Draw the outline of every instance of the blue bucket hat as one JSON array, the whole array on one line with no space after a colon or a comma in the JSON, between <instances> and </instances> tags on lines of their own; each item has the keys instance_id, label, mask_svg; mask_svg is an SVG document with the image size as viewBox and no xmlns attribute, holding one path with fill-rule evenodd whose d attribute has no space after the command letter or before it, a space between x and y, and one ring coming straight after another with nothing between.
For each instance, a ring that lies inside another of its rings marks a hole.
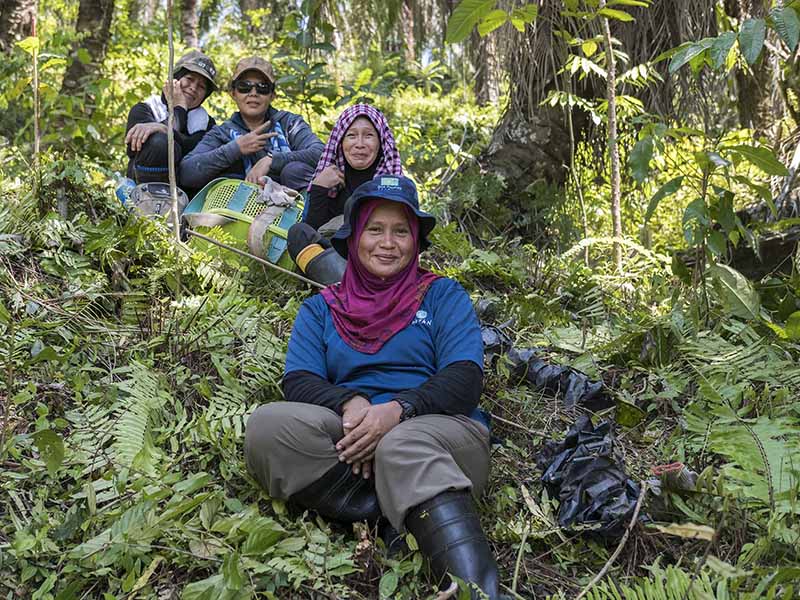
<instances>
[{"instance_id":1,"label":"blue bucket hat","mask_svg":"<svg viewBox=\"0 0 800 600\"><path fill-rule=\"evenodd\" d=\"M352 234L360 206L364 201L372 199L381 199L404 204L410 208L415 213L419 220L419 251L427 249L430 244L428 236L436 224L435 216L420 210L417 190L413 181L407 177L390 175L378 175L373 179L360 185L346 202L343 215L343 224L331 238L331 244L341 256L346 258L348 254L347 240Z\"/></svg>"}]
</instances>

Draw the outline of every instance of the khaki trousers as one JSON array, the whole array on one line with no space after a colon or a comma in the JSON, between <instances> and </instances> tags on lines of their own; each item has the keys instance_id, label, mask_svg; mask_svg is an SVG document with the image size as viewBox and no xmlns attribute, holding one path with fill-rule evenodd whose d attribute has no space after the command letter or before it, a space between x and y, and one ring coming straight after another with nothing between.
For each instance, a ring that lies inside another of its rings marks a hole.
<instances>
[{"instance_id":1,"label":"khaki trousers","mask_svg":"<svg viewBox=\"0 0 800 600\"><path fill-rule=\"evenodd\" d=\"M400 423L384 436L377 446L373 466L376 492L383 514L398 531L403 531L406 514L412 508L448 490L470 490L477 499L487 483L489 464L489 432L484 425L466 416L424 415ZM248 469L270 496L285 499L319 479L339 461L335 445L343 436L341 416L329 409L311 404L276 402L259 407L248 420L245 437L245 456Z\"/></svg>"}]
</instances>

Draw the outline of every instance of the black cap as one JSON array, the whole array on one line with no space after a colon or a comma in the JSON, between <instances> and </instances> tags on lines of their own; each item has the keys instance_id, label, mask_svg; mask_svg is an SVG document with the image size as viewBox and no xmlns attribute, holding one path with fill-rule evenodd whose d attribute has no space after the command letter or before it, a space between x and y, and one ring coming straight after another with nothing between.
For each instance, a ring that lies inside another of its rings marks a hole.
<instances>
[{"instance_id":1,"label":"black cap","mask_svg":"<svg viewBox=\"0 0 800 600\"><path fill-rule=\"evenodd\" d=\"M177 76L181 69L199 74L209 81L206 97L217 88L215 78L217 72L213 62L208 56L197 50L192 50L178 59L174 66L173 76Z\"/></svg>"},{"instance_id":2,"label":"black cap","mask_svg":"<svg viewBox=\"0 0 800 600\"><path fill-rule=\"evenodd\" d=\"M352 233L361 203L366 200L375 199L381 199L401 203L411 208L419 220L419 251L427 249L430 243L427 237L437 224L434 216L424 211L420 210L417 190L413 181L407 177L390 175L378 175L373 179L360 185L353 193L345 204L342 225L331 238L331 243L340 255L346 258L348 254L347 245L347 239Z\"/></svg>"}]
</instances>

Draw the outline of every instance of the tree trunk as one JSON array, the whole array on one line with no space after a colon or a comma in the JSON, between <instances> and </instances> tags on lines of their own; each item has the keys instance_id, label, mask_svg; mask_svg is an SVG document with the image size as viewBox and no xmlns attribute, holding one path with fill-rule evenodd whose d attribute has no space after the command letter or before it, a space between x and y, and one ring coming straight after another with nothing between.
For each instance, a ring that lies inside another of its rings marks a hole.
<instances>
[{"instance_id":1,"label":"tree trunk","mask_svg":"<svg viewBox=\"0 0 800 600\"><path fill-rule=\"evenodd\" d=\"M183 42L187 47L194 48L199 47L198 38L199 9L198 0L182 0L181 5L181 34Z\"/></svg>"},{"instance_id":2,"label":"tree trunk","mask_svg":"<svg viewBox=\"0 0 800 600\"><path fill-rule=\"evenodd\" d=\"M3 0L0 4L0 52L9 53L15 42L25 37L32 35L32 28L35 9L35 0Z\"/></svg>"},{"instance_id":3,"label":"tree trunk","mask_svg":"<svg viewBox=\"0 0 800 600\"><path fill-rule=\"evenodd\" d=\"M497 39L495 34L491 34L481 37L475 28L471 34L472 60L475 73L475 92L476 102L482 106L496 103L500 97L499 86L499 64L497 46Z\"/></svg>"},{"instance_id":4,"label":"tree trunk","mask_svg":"<svg viewBox=\"0 0 800 600\"><path fill-rule=\"evenodd\" d=\"M96 77L104 60L110 35L110 27L114 10L114 0L80 0L76 31L83 39L74 43L70 52L67 69L62 83L61 94L74 96L81 90L86 89L85 83ZM85 64L79 58L79 51L82 47L88 54L88 60Z\"/></svg>"},{"instance_id":5,"label":"tree trunk","mask_svg":"<svg viewBox=\"0 0 800 600\"><path fill-rule=\"evenodd\" d=\"M772 125L782 118L782 105L777 93L779 86L775 73L777 57L764 51L758 61L748 69L736 69L735 76L737 91L737 107L741 126L754 129L757 135L767 134ZM740 24L749 18L766 18L768 6L763 0L725 0L725 7L727 14L738 20Z\"/></svg>"},{"instance_id":6,"label":"tree trunk","mask_svg":"<svg viewBox=\"0 0 800 600\"><path fill-rule=\"evenodd\" d=\"M564 3L547 0L541 2L537 19L522 35L509 28L510 36L502 41L501 52L503 64L507 65L510 87L508 107L496 128L489 146L479 159L482 169L500 174L504 179L504 201L525 205L525 197L530 198L533 184L539 182L553 186L564 186L571 162L569 118L565 109L541 103L551 91L564 90L566 86L559 73L569 52L579 51L567 47L562 36L553 35L555 30L565 30L586 39L604 33L599 18L588 25L560 15ZM636 26L617 21L611 23L611 34L621 41L621 47L630 57L630 66L646 62L674 46L677 37L684 41L716 34L715 0L695 0L691 5L675 0L662 0L647 8L623 8L636 18ZM674 78L666 73L668 61L662 61L656 66L663 71L664 83L636 93L649 112L669 114L673 109ZM607 96L605 82L593 77L582 79L575 77L568 82L571 93L585 99L596 100ZM574 108L571 113L572 129L576 145L591 135L589 114Z\"/></svg>"},{"instance_id":7,"label":"tree trunk","mask_svg":"<svg viewBox=\"0 0 800 600\"><path fill-rule=\"evenodd\" d=\"M404 53L407 63L412 64L416 59L415 23L415 16L413 4L413 0L403 0L401 11L401 17L404 42Z\"/></svg>"}]
</instances>

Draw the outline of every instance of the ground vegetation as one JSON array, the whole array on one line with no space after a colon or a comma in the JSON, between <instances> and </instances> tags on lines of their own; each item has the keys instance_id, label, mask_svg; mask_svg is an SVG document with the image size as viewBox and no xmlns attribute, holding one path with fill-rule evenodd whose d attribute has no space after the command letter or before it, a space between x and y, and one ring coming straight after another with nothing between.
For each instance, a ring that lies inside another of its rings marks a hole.
<instances>
[{"instance_id":1,"label":"ground vegetation","mask_svg":"<svg viewBox=\"0 0 800 600\"><path fill-rule=\"evenodd\" d=\"M629 0L542 2L304 2L297 5L245 0L176 3L174 28L214 57L224 80L240 57L256 52L272 55L280 78L277 104L301 113L324 138L342 107L359 99L377 104L391 122L404 163L439 222L425 266L461 281L481 309L482 320L552 363L571 366L602 382L614 406L591 418L614 420L620 463L637 482L653 479L652 467L680 461L699 475L695 485L683 490L648 484L624 545L557 524L557 501L543 488L535 459L545 439L560 439L584 409L565 407L558 390L543 392L518 381L502 351L487 358L484 405L494 416L493 479L479 507L508 591L520 598L663 599L794 598L800 586L800 403L800 285L796 256L798 139L796 76L800 20L798 3L702 2L682 17L676 11L684 3ZM261 403L279 401L284 351L294 315L311 288L207 246L176 242L166 223L130 214L113 196L117 177L124 167L124 125L128 108L160 87L166 71L166 18L161 6L147 0L104 2L114 13L92 12L92 31L80 30L85 0L39 0L35 35L22 24L1 39L0 87L0 596L39 599L434 598L419 552L388 558L374 530L332 525L261 494L243 464L242 439L246 417ZM525 149L499 143L523 121L543 134ZM610 96L615 103L618 182L613 182L608 122ZM223 93L210 98L210 111L224 117L234 105ZM619 227L612 227L613 186L619 198ZM498 102L483 86L487 77L498 83ZM29 3L11 3L17 24ZM508 169L494 160L504 151ZM737 261L748 250L748 269Z\"/></svg>"}]
</instances>

